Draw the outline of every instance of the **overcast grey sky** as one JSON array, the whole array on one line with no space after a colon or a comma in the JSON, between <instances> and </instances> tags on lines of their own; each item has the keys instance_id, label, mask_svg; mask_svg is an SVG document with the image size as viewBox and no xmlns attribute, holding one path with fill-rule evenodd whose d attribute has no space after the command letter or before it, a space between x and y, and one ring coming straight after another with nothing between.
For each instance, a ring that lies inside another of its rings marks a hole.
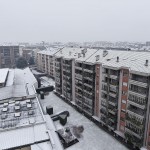
<instances>
[{"instance_id":1,"label":"overcast grey sky","mask_svg":"<svg viewBox=\"0 0 150 150\"><path fill-rule=\"evenodd\" d=\"M72 41L76 41L80 42L87 41L99 41L103 40L112 41L143 41L150 40L150 0L0 0L0 42L20 42L24 41L31 42L40 42L44 40L48 42L59 41L65 42Z\"/></svg>"}]
</instances>

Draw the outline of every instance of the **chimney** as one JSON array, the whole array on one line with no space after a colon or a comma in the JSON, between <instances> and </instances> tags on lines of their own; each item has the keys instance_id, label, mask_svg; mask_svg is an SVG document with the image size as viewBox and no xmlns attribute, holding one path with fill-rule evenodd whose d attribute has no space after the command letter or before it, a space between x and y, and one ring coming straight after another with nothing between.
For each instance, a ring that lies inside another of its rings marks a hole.
<instances>
[{"instance_id":1,"label":"chimney","mask_svg":"<svg viewBox=\"0 0 150 150\"><path fill-rule=\"evenodd\" d=\"M96 55L96 60L97 62L100 58L100 55Z\"/></svg>"},{"instance_id":2,"label":"chimney","mask_svg":"<svg viewBox=\"0 0 150 150\"><path fill-rule=\"evenodd\" d=\"M83 53L83 57L85 57L85 53Z\"/></svg>"},{"instance_id":3,"label":"chimney","mask_svg":"<svg viewBox=\"0 0 150 150\"><path fill-rule=\"evenodd\" d=\"M71 51L69 51L69 56L71 56Z\"/></svg>"},{"instance_id":4,"label":"chimney","mask_svg":"<svg viewBox=\"0 0 150 150\"><path fill-rule=\"evenodd\" d=\"M148 66L148 60L146 60L145 65L146 66Z\"/></svg>"},{"instance_id":5,"label":"chimney","mask_svg":"<svg viewBox=\"0 0 150 150\"><path fill-rule=\"evenodd\" d=\"M119 57L117 55L117 62L119 62Z\"/></svg>"},{"instance_id":6,"label":"chimney","mask_svg":"<svg viewBox=\"0 0 150 150\"><path fill-rule=\"evenodd\" d=\"M81 56L81 53L78 53L78 58L82 57Z\"/></svg>"}]
</instances>

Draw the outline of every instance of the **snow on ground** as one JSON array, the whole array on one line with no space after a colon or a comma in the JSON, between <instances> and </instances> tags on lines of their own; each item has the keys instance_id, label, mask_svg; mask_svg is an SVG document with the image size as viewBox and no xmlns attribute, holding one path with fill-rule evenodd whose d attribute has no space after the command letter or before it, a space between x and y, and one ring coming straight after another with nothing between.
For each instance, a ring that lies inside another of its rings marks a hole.
<instances>
[{"instance_id":1,"label":"snow on ground","mask_svg":"<svg viewBox=\"0 0 150 150\"><path fill-rule=\"evenodd\" d=\"M72 146L66 149L69 150L127 150L127 148L111 136L98 127L91 121L78 112L73 108L58 97L52 92L48 94L50 95L45 96L45 100L41 100L42 105L43 103L44 110L46 106L49 105L53 106L54 112L54 114L65 110L69 111L70 115L67 123L65 126L78 125L82 125L84 126L84 130L83 135L79 140L79 142ZM57 120L56 122L54 122L57 129L63 128L59 123Z\"/></svg>"}]
</instances>

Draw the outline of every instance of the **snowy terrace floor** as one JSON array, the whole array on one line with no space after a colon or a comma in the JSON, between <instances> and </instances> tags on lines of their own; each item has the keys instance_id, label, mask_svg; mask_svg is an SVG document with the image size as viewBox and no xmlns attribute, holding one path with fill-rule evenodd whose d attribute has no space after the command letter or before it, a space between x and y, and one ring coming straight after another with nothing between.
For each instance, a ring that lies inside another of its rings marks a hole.
<instances>
[{"instance_id":1,"label":"snowy terrace floor","mask_svg":"<svg viewBox=\"0 0 150 150\"><path fill-rule=\"evenodd\" d=\"M47 105L49 105L53 106L54 112L54 114L65 110L69 111L70 115L68 118L68 121L66 125L65 126L79 125L83 125L84 127L84 131L82 135L83 135L79 140L79 142L72 146L66 149L69 150L127 150L127 148L107 133L94 124L94 123L78 112L73 108L61 99L58 97L52 92L48 94L50 95L45 96L45 100L41 100L41 102L44 108L44 111ZM54 122L57 129L63 128L57 120L56 122ZM48 81L54 83L52 79L48 79Z\"/></svg>"}]
</instances>

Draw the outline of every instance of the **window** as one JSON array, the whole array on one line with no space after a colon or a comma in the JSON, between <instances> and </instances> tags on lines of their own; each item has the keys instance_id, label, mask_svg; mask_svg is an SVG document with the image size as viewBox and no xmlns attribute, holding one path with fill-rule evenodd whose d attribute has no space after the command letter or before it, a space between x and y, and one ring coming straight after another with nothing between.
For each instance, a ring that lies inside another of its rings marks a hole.
<instances>
[{"instance_id":1,"label":"window","mask_svg":"<svg viewBox=\"0 0 150 150\"><path fill-rule=\"evenodd\" d=\"M127 95L127 92L126 91L122 91L122 95Z\"/></svg>"},{"instance_id":2,"label":"window","mask_svg":"<svg viewBox=\"0 0 150 150\"><path fill-rule=\"evenodd\" d=\"M126 100L122 100L122 103L126 104Z\"/></svg>"},{"instance_id":3,"label":"window","mask_svg":"<svg viewBox=\"0 0 150 150\"><path fill-rule=\"evenodd\" d=\"M125 82L123 82L123 86L127 86L128 84Z\"/></svg>"},{"instance_id":4,"label":"window","mask_svg":"<svg viewBox=\"0 0 150 150\"><path fill-rule=\"evenodd\" d=\"M124 71L123 74L123 76L128 76L128 72L126 71Z\"/></svg>"}]
</instances>

